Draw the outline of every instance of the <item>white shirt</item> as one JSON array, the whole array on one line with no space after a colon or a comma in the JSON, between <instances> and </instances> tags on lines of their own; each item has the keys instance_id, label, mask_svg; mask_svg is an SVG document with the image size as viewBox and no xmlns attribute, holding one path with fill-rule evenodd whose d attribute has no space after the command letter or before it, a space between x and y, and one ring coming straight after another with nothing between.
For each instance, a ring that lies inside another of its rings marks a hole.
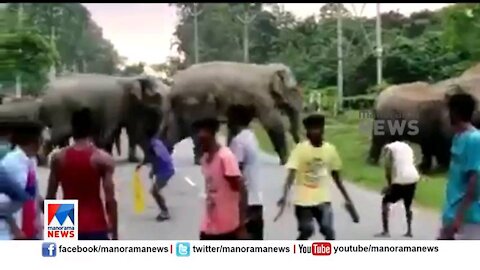
<instances>
[{"instance_id":1,"label":"white shirt","mask_svg":"<svg viewBox=\"0 0 480 270\"><path fill-rule=\"evenodd\" d=\"M36 167L36 162L34 159L30 159L21 148L17 146L14 150L8 153L1 161L6 171L12 179L16 181L25 189L27 185L27 180L30 163L34 162L35 169ZM7 225L5 221L0 221L0 240L4 239L11 239L9 226ZM22 220L22 209L13 216L17 219L17 223L21 228ZM0 194L0 202L8 202L9 198L5 194ZM41 224L41 217L40 214L37 218L37 222ZM37 188L38 186L38 178L37 180ZM38 194L38 187L37 192Z\"/></svg>"},{"instance_id":2,"label":"white shirt","mask_svg":"<svg viewBox=\"0 0 480 270\"><path fill-rule=\"evenodd\" d=\"M250 129L244 129L232 139L230 146L231 150L236 157L239 163L243 163L243 174L248 194L248 205L262 205L263 201L259 175L259 146L255 135Z\"/></svg>"},{"instance_id":3,"label":"white shirt","mask_svg":"<svg viewBox=\"0 0 480 270\"><path fill-rule=\"evenodd\" d=\"M386 145L385 148L389 149L392 153L393 167L392 184L410 184L415 183L419 180L420 176L415 166L414 159L414 152L412 148L405 142L396 141Z\"/></svg>"}]
</instances>

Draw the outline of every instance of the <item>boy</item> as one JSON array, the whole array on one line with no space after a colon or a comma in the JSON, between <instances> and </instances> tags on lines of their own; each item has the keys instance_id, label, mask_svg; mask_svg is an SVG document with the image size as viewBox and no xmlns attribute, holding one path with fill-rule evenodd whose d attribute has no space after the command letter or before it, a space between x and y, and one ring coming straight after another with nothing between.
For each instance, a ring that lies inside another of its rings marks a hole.
<instances>
[{"instance_id":1,"label":"boy","mask_svg":"<svg viewBox=\"0 0 480 270\"><path fill-rule=\"evenodd\" d=\"M475 99L471 95L464 93L458 93L451 96L448 101L448 106L451 123L454 129L455 133L452 143L451 152L452 154L448 177L446 192L446 198L442 216L443 224L440 234L439 239L451 239L468 240L480 240L480 186L479 182L480 158L480 133L471 123L473 114L477 106Z\"/></svg>"},{"instance_id":2,"label":"boy","mask_svg":"<svg viewBox=\"0 0 480 270\"><path fill-rule=\"evenodd\" d=\"M56 199L57 190L61 185L63 193L63 199L78 199L78 240L118 240L118 215L113 178L115 166L113 157L95 146L92 139L93 131L93 121L91 111L86 108L73 113L71 120L72 132L74 141L73 145L63 148L52 156L46 199Z\"/></svg>"},{"instance_id":3,"label":"boy","mask_svg":"<svg viewBox=\"0 0 480 270\"><path fill-rule=\"evenodd\" d=\"M237 160L229 148L218 143L215 136L219 129L220 125L219 120L210 118L195 122L193 126L200 144L203 154L201 161L202 172L205 178L206 191L207 195L206 202L206 208L201 227L200 240L235 240L245 237L245 221L246 199L245 190Z\"/></svg>"},{"instance_id":4,"label":"boy","mask_svg":"<svg viewBox=\"0 0 480 270\"><path fill-rule=\"evenodd\" d=\"M230 143L230 148L236 157L243 175L247 191L248 197L247 219L246 228L247 232L253 240L263 240L264 221L263 218L263 204L261 186L259 175L260 166L259 159L259 149L257 140L255 134L248 126L254 117L254 108L238 105L234 105L229 108L227 115L229 124L238 128L237 133Z\"/></svg>"},{"instance_id":5,"label":"boy","mask_svg":"<svg viewBox=\"0 0 480 270\"><path fill-rule=\"evenodd\" d=\"M413 237L411 227L413 215L411 209L417 183L420 178L417 168L415 167L414 152L412 148L406 143L402 141L396 141L388 144L384 147L385 163L385 173L387 182L387 186L383 190L384 196L382 200L382 219L383 231L375 236L380 237L389 237L389 209L391 204L403 199L403 201L406 213L407 227L407 232L403 235L406 237Z\"/></svg>"},{"instance_id":6,"label":"boy","mask_svg":"<svg viewBox=\"0 0 480 270\"><path fill-rule=\"evenodd\" d=\"M160 221L164 221L170 219L170 215L164 196L162 196L161 191L165 188L175 172L172 158L168 150L162 141L156 137L157 135L159 119L160 116L155 111L150 111L149 114L146 125L146 134L148 138L148 150L142 163L138 165L136 169L139 170L144 165L148 163L152 163L152 168L150 173L153 183L151 190L152 195L160 209L160 213L155 220Z\"/></svg>"},{"instance_id":7,"label":"boy","mask_svg":"<svg viewBox=\"0 0 480 270\"><path fill-rule=\"evenodd\" d=\"M354 209L353 204L340 178L341 161L335 147L331 144L323 140L324 126L325 119L323 115L318 114L314 114L307 117L303 120L303 124L307 132L307 140L298 144L292 152L286 165L288 173L285 183L283 194L278 203L281 214L286 204L286 198L291 186L295 186L294 195L295 215L297 219L299 235L296 240L308 240L314 233L313 219L317 220L320 230L326 240L335 240L335 233L333 225L333 215L329 190L328 183L332 178L342 194L346 201L346 207Z\"/></svg>"},{"instance_id":8,"label":"boy","mask_svg":"<svg viewBox=\"0 0 480 270\"><path fill-rule=\"evenodd\" d=\"M24 235L18 226L13 216L13 214L19 211L23 205L30 197L28 193L23 189L21 185L12 179L8 174L4 167L0 165L0 196L3 196L0 200L0 240L7 240L11 239L11 233L15 239L23 239ZM12 130L15 126L12 121L2 119L0 122L0 160L2 160L4 156L12 150L12 147L10 142ZM5 198L6 195L9 199Z\"/></svg>"},{"instance_id":9,"label":"boy","mask_svg":"<svg viewBox=\"0 0 480 270\"><path fill-rule=\"evenodd\" d=\"M17 225L21 230L23 234L22 238L31 239L38 239L42 237L41 226L41 209L42 199L39 194L38 189L38 184L36 176L36 156L41 143L41 133L42 127L40 124L31 122L23 122L15 126L12 138L12 142L16 145L14 149L6 154L2 160L1 165L10 179L26 191L29 197L23 204L21 209L16 217Z\"/></svg>"}]
</instances>

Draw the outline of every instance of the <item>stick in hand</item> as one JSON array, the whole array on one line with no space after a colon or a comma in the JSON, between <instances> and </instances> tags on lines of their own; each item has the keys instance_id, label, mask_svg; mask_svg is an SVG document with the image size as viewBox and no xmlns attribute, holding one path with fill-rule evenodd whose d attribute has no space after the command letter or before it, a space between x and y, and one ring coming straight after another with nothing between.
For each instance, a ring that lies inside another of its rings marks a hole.
<instances>
[{"instance_id":1,"label":"stick in hand","mask_svg":"<svg viewBox=\"0 0 480 270\"><path fill-rule=\"evenodd\" d=\"M351 202L346 202L344 205L347 211L351 217L354 223L358 223L360 222L360 218L358 213L354 206Z\"/></svg>"},{"instance_id":2,"label":"stick in hand","mask_svg":"<svg viewBox=\"0 0 480 270\"><path fill-rule=\"evenodd\" d=\"M286 200L282 198L283 199L280 199L277 203L277 204L279 207L279 211L276 216L275 215L274 222L275 222L282 216L285 209L286 204Z\"/></svg>"}]
</instances>

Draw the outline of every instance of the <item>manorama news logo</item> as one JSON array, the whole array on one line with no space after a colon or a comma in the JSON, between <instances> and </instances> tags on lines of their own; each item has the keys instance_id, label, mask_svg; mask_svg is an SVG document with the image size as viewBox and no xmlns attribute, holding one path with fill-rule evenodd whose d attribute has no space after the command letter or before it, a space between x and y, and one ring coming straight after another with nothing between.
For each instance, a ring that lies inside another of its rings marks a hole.
<instances>
[{"instance_id":1,"label":"manorama news logo","mask_svg":"<svg viewBox=\"0 0 480 270\"><path fill-rule=\"evenodd\" d=\"M45 200L44 205L45 212L44 213L44 240L50 240L54 239L57 240L78 240L78 200Z\"/></svg>"}]
</instances>

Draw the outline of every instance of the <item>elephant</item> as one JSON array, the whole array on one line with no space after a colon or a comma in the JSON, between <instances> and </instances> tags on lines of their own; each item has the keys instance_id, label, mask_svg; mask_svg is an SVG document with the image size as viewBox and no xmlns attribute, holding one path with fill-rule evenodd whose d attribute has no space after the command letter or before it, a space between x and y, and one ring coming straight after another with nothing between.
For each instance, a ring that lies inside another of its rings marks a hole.
<instances>
[{"instance_id":1,"label":"elephant","mask_svg":"<svg viewBox=\"0 0 480 270\"><path fill-rule=\"evenodd\" d=\"M38 122L38 123L43 124L40 120L40 112L41 100L27 97L25 98L18 98L10 99L6 98L0 106L0 118L7 118ZM46 160L46 156L44 154L44 145L43 144L37 156L39 164L43 164ZM49 141L49 133L47 128L45 128L42 133L42 138L43 142Z\"/></svg>"},{"instance_id":2,"label":"elephant","mask_svg":"<svg viewBox=\"0 0 480 270\"><path fill-rule=\"evenodd\" d=\"M138 121L139 119L143 119L145 114L149 112L143 111L140 109L129 115L127 119L121 126L117 131L115 136L114 142L118 155L121 155L121 148L120 137L122 129L125 127L128 138L128 162L138 162L138 158L136 156L136 146L138 145L143 149L142 143L144 143L146 139L146 126L144 126L145 122L143 121ZM161 100L156 109L159 114L162 115L165 113L163 109L168 106L168 95L171 89L160 79L156 79L157 90L161 96ZM162 123L158 123L157 127L158 129ZM152 105L146 108L151 109Z\"/></svg>"},{"instance_id":3,"label":"elephant","mask_svg":"<svg viewBox=\"0 0 480 270\"><path fill-rule=\"evenodd\" d=\"M126 126L128 131L136 125L132 122L138 122L142 117L142 111L146 108L153 109L161 113L162 96L159 90L159 86L154 78L145 76L123 78L97 74L74 74L59 78L48 84L40 109L40 120L51 129L51 141L47 150L47 156L53 145L66 146L71 135L70 119L73 112L82 108L89 108L94 116L94 138L96 144L111 153L115 138L122 127ZM130 134L134 134L132 130Z\"/></svg>"},{"instance_id":4,"label":"elephant","mask_svg":"<svg viewBox=\"0 0 480 270\"><path fill-rule=\"evenodd\" d=\"M171 150L175 144L183 139L192 135L191 125L196 120L207 117L216 117L221 120L226 118L226 112L230 105L243 105L252 107L255 111L255 115L266 130L278 156L281 164L285 164L287 157L287 145L282 117L282 113L288 116L290 123L290 132L295 142L299 142L299 120L303 105L302 93L292 72L286 65L277 63L264 65L216 61L197 64L178 72L173 78L173 82L169 96L169 107L161 128L162 137ZM199 164L200 151L196 140L193 136L194 145L195 163ZM229 124L229 141L237 128Z\"/></svg>"},{"instance_id":5,"label":"elephant","mask_svg":"<svg viewBox=\"0 0 480 270\"><path fill-rule=\"evenodd\" d=\"M447 92L447 87L438 86L436 87L424 82L415 82L391 86L380 93L376 100L373 114L374 125L372 129L372 140L369 155L369 162L375 164L378 162L382 147L386 144L396 140L403 139L420 145L423 157L420 167L423 172L427 171L431 168L433 156L437 159L438 164L443 167L448 166L449 162L451 140L453 133L450 124L445 99ZM381 126L385 127L385 132L381 132ZM403 130L398 129L398 126L404 126Z\"/></svg>"}]
</instances>

